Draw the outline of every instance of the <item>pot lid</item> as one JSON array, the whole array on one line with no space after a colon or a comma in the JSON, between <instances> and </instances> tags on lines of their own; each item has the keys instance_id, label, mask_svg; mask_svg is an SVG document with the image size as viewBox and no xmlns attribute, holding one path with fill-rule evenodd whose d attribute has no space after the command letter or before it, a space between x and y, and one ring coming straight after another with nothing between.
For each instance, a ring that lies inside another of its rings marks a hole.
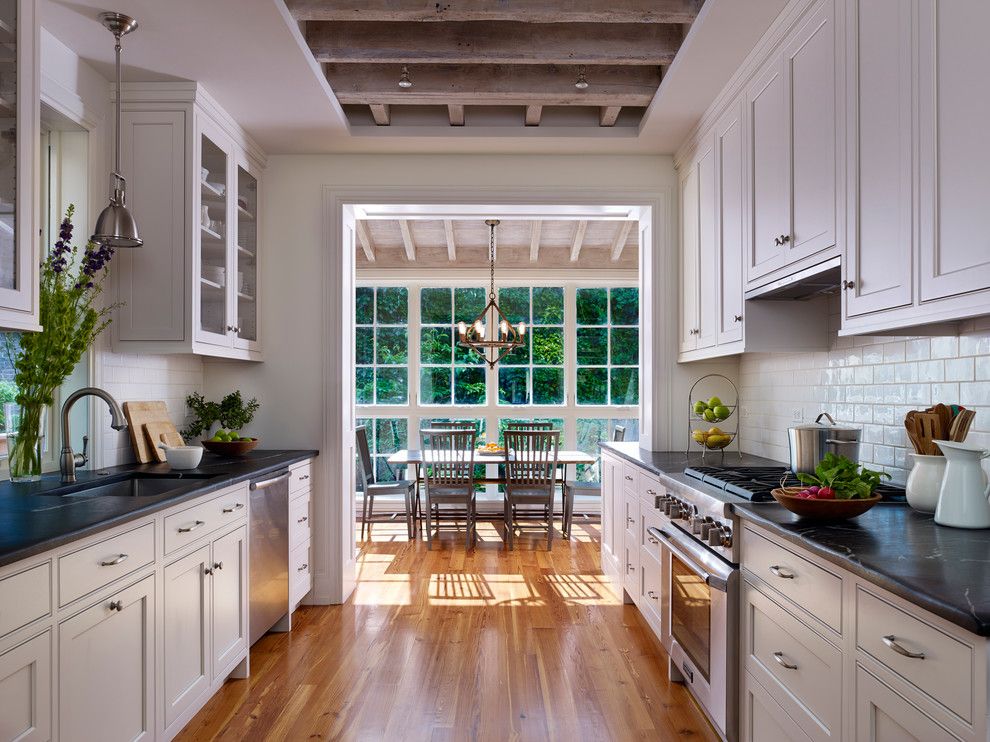
<instances>
[{"instance_id":1,"label":"pot lid","mask_svg":"<svg viewBox=\"0 0 990 742\"><path fill-rule=\"evenodd\" d=\"M838 424L830 414L823 411L816 418L814 422L789 427L792 430L832 430L855 431L862 431L861 427ZM824 417L828 422L821 421Z\"/></svg>"}]
</instances>

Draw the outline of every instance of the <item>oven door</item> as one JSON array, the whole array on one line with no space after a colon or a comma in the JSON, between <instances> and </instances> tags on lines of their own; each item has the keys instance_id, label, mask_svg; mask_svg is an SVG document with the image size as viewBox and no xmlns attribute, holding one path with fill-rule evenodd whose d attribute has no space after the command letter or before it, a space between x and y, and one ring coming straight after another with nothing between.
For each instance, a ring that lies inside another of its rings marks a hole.
<instances>
[{"instance_id":1,"label":"oven door","mask_svg":"<svg viewBox=\"0 0 990 742\"><path fill-rule=\"evenodd\" d=\"M660 540L663 573L665 577L663 610L668 634L664 639L670 656L669 670L671 680L685 683L693 695L725 738L732 740L736 735L736 659L737 643L736 606L738 587L738 571L674 525L670 524L660 529L650 528L650 532Z\"/></svg>"}]
</instances>

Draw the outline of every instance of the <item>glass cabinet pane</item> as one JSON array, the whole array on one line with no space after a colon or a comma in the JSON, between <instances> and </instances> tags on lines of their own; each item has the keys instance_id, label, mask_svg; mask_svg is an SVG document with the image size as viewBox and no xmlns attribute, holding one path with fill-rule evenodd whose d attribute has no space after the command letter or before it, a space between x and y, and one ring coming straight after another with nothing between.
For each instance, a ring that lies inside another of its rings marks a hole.
<instances>
[{"instance_id":1,"label":"glass cabinet pane","mask_svg":"<svg viewBox=\"0 0 990 742\"><path fill-rule=\"evenodd\" d=\"M227 221L226 197L227 193L227 154L204 135L201 144L201 163L200 264L200 321L202 330L211 333L226 335L228 325L226 299L227 273L227 251L226 247Z\"/></svg>"},{"instance_id":2,"label":"glass cabinet pane","mask_svg":"<svg viewBox=\"0 0 990 742\"><path fill-rule=\"evenodd\" d=\"M237 227L236 263L237 267L236 286L237 308L237 334L240 339L251 341L257 340L257 260L258 240L257 228L258 186L257 179L240 165L237 170L237 201L236 205Z\"/></svg>"},{"instance_id":3,"label":"glass cabinet pane","mask_svg":"<svg viewBox=\"0 0 990 742\"><path fill-rule=\"evenodd\" d=\"M17 0L0 0L0 289L18 290L18 259L15 235L16 159L17 133L16 122L17 101L16 97L17 57L16 29L17 17Z\"/></svg>"}]
</instances>

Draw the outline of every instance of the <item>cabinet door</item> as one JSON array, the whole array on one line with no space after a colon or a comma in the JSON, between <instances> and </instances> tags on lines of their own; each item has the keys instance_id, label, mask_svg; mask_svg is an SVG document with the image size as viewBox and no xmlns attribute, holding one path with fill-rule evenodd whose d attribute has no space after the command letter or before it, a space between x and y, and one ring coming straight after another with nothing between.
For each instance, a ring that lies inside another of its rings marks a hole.
<instances>
[{"instance_id":1,"label":"cabinet door","mask_svg":"<svg viewBox=\"0 0 990 742\"><path fill-rule=\"evenodd\" d=\"M230 348L233 343L233 307L232 292L237 283L236 271L231 270L235 263L231 256L234 250L232 215L234 182L231 144L223 133L202 116L198 116L195 162L199 163L198 211L194 215L200 227L194 230L194 253L197 269L197 280L194 293L196 310L195 335L196 341Z\"/></svg>"},{"instance_id":2,"label":"cabinet door","mask_svg":"<svg viewBox=\"0 0 990 742\"><path fill-rule=\"evenodd\" d=\"M622 536L623 547L622 556L623 585L630 596L636 598L639 594L639 574L640 542L639 532L640 522L640 508L638 496L631 492L623 492L623 503L624 525Z\"/></svg>"},{"instance_id":3,"label":"cabinet door","mask_svg":"<svg viewBox=\"0 0 990 742\"><path fill-rule=\"evenodd\" d=\"M163 683L165 726L170 726L210 685L209 610L209 578L207 571L210 565L210 547L206 545L164 569L163 603L164 625L164 669Z\"/></svg>"},{"instance_id":4,"label":"cabinet door","mask_svg":"<svg viewBox=\"0 0 990 742\"><path fill-rule=\"evenodd\" d=\"M855 742L908 742L914 740L918 742L956 742L958 738L939 725L916 706L858 665L856 671Z\"/></svg>"},{"instance_id":5,"label":"cabinet door","mask_svg":"<svg viewBox=\"0 0 990 742\"><path fill-rule=\"evenodd\" d=\"M810 738L803 732L750 673L744 671L742 685L742 700L740 712L740 739L745 742L811 742Z\"/></svg>"},{"instance_id":6,"label":"cabinet door","mask_svg":"<svg viewBox=\"0 0 990 742\"><path fill-rule=\"evenodd\" d=\"M601 544L602 557L601 562L601 568L609 574L614 566L616 558L615 547L615 507L614 503L617 496L617 485L616 476L617 464L611 457L603 455L602 460Z\"/></svg>"},{"instance_id":7,"label":"cabinet door","mask_svg":"<svg viewBox=\"0 0 990 742\"><path fill-rule=\"evenodd\" d=\"M52 690L51 631L46 632L15 647L0 655L0 742L45 742L51 738L52 702Z\"/></svg>"},{"instance_id":8,"label":"cabinet door","mask_svg":"<svg viewBox=\"0 0 990 742\"><path fill-rule=\"evenodd\" d=\"M913 232L912 115L912 4L897 0L851 0L847 5L846 33L847 63L846 99L847 103L847 236L843 269L848 285L844 292L845 316L856 316L912 304L913 297L912 272L914 248Z\"/></svg>"},{"instance_id":9,"label":"cabinet door","mask_svg":"<svg viewBox=\"0 0 990 742\"><path fill-rule=\"evenodd\" d=\"M990 288L990 139L987 135L987 123L990 118L990 96L985 75L990 64L990 48L984 35L990 23L990 4L984 1L948 2L920 0L918 30L919 45L920 185L920 277L922 302Z\"/></svg>"},{"instance_id":10,"label":"cabinet door","mask_svg":"<svg viewBox=\"0 0 990 742\"><path fill-rule=\"evenodd\" d=\"M786 263L790 264L835 245L836 121L834 11L832 0L825 0L814 9L805 22L785 45L783 53L785 72L789 133L790 229L785 231L791 238L785 245Z\"/></svg>"},{"instance_id":11,"label":"cabinet door","mask_svg":"<svg viewBox=\"0 0 990 742\"><path fill-rule=\"evenodd\" d=\"M743 339L743 258L745 251L743 137L740 106L736 105L716 125L715 138L717 169L717 250L718 312L717 341L719 345Z\"/></svg>"},{"instance_id":12,"label":"cabinet door","mask_svg":"<svg viewBox=\"0 0 990 742\"><path fill-rule=\"evenodd\" d=\"M252 350L259 350L259 284L260 274L258 270L259 252L259 172L246 158L239 157L236 168L236 201L235 206L236 222L234 259L236 283L233 287L235 296L234 347Z\"/></svg>"},{"instance_id":13,"label":"cabinet door","mask_svg":"<svg viewBox=\"0 0 990 742\"><path fill-rule=\"evenodd\" d=\"M661 600L662 593L661 578L661 566L659 560L651 554L649 549L642 547L640 555L640 598L639 605L648 622L653 628L658 640L663 634Z\"/></svg>"},{"instance_id":14,"label":"cabinet door","mask_svg":"<svg viewBox=\"0 0 990 742\"><path fill-rule=\"evenodd\" d=\"M699 271L699 207L698 174L696 165L693 160L688 166L681 183L681 237L680 334L680 348L682 352L697 349Z\"/></svg>"},{"instance_id":15,"label":"cabinet door","mask_svg":"<svg viewBox=\"0 0 990 742\"><path fill-rule=\"evenodd\" d=\"M759 279L783 266L786 258L784 238L789 239L790 227L787 207L788 199L787 163L788 159L788 130L785 103L785 88L780 59L776 58L748 90L747 99L749 129L750 195L750 241L746 267L748 283L759 283Z\"/></svg>"},{"instance_id":16,"label":"cabinet door","mask_svg":"<svg viewBox=\"0 0 990 742\"><path fill-rule=\"evenodd\" d=\"M717 252L718 248L716 230L717 217L716 164L715 151L712 137L708 137L706 141L707 148L700 155L697 166L699 182L698 186L699 220L698 239L699 243L698 294L697 348L709 348L715 345L717 334Z\"/></svg>"},{"instance_id":17,"label":"cabinet door","mask_svg":"<svg viewBox=\"0 0 990 742\"><path fill-rule=\"evenodd\" d=\"M245 526L218 539L213 543L212 610L213 675L214 680L227 670L247 647L247 531Z\"/></svg>"},{"instance_id":18,"label":"cabinet door","mask_svg":"<svg viewBox=\"0 0 990 742\"><path fill-rule=\"evenodd\" d=\"M108 742L154 738L154 624L154 575L116 593L60 624L59 629L59 739L63 742L100 740Z\"/></svg>"}]
</instances>

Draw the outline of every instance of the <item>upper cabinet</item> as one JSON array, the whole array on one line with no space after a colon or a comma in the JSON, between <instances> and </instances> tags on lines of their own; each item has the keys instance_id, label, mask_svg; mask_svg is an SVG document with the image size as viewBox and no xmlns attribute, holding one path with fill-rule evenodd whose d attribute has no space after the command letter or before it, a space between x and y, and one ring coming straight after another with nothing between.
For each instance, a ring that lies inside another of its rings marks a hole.
<instances>
[{"instance_id":1,"label":"upper cabinet","mask_svg":"<svg viewBox=\"0 0 990 742\"><path fill-rule=\"evenodd\" d=\"M34 0L0 0L0 136L0 328L16 330L39 330L39 268L41 249L39 238L40 96L39 31Z\"/></svg>"},{"instance_id":2,"label":"upper cabinet","mask_svg":"<svg viewBox=\"0 0 990 742\"><path fill-rule=\"evenodd\" d=\"M142 249L121 251L116 278L118 309L113 331L114 348L123 352L186 353L261 361L259 322L259 260L262 248L259 238L259 211L264 155L199 85L192 83L153 83L125 86L122 128L122 165L128 178L130 204L146 241Z\"/></svg>"}]
</instances>

